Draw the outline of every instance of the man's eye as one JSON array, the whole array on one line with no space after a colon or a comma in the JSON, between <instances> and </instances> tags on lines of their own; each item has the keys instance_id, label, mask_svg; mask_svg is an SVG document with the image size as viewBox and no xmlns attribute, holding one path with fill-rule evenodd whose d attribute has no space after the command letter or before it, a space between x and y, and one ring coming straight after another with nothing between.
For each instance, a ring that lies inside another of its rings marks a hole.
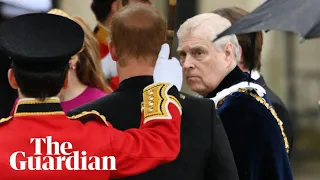
<instances>
[{"instance_id":1,"label":"man's eye","mask_svg":"<svg viewBox=\"0 0 320 180\"><path fill-rule=\"evenodd\" d=\"M201 51L196 51L196 55L199 56L200 56L204 53Z\"/></svg>"},{"instance_id":2,"label":"man's eye","mask_svg":"<svg viewBox=\"0 0 320 180\"><path fill-rule=\"evenodd\" d=\"M182 52L179 53L180 57L185 57L186 55L186 53Z\"/></svg>"}]
</instances>

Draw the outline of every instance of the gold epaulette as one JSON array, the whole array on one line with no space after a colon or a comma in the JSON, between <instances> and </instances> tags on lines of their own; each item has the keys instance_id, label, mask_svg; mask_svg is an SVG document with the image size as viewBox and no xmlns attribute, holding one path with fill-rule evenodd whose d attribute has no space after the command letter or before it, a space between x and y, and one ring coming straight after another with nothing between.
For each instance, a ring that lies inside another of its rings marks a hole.
<instances>
[{"instance_id":1,"label":"gold epaulette","mask_svg":"<svg viewBox=\"0 0 320 180\"><path fill-rule=\"evenodd\" d=\"M109 125L105 117L106 116L101 115L101 114L94 110L90 111L85 111L79 114L71 116L70 118L69 116L67 117L73 120L79 120L83 122L87 122L87 118L91 118L88 120L94 120L103 121L106 126L110 126Z\"/></svg>"},{"instance_id":2,"label":"gold epaulette","mask_svg":"<svg viewBox=\"0 0 320 180\"><path fill-rule=\"evenodd\" d=\"M13 117L14 116L10 116L6 118L1 118L0 121L0 125L1 125L6 122L10 121Z\"/></svg>"},{"instance_id":3,"label":"gold epaulette","mask_svg":"<svg viewBox=\"0 0 320 180\"><path fill-rule=\"evenodd\" d=\"M182 108L180 103L177 98L173 96L168 94L169 89L172 88L172 85L165 83L158 83L147 86L143 91L143 97L142 110L144 110L144 123L146 123L149 121L153 120L166 119L170 119L172 118L168 108L169 104L170 103L174 104L179 110L181 115L182 113Z\"/></svg>"}]
</instances>

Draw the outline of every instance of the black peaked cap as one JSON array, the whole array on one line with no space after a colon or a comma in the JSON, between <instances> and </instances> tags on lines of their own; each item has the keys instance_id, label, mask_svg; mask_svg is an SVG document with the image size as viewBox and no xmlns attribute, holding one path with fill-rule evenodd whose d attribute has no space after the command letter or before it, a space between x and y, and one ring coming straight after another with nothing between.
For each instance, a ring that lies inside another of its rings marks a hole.
<instances>
[{"instance_id":1,"label":"black peaked cap","mask_svg":"<svg viewBox=\"0 0 320 180\"><path fill-rule=\"evenodd\" d=\"M34 71L46 71L61 67L66 66L73 55L77 54L83 47L84 37L84 33L80 25L70 19L62 16L44 13L34 13L30 14L27 14L15 17L3 23L0 29L0 48L14 63L16 65L27 70Z\"/></svg>"}]
</instances>

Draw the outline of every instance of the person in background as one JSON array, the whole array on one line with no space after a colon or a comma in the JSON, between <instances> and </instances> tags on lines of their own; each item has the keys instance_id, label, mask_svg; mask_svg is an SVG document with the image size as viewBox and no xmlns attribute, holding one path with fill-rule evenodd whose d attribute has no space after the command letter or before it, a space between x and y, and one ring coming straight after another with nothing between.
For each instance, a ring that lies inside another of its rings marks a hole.
<instances>
[{"instance_id":1,"label":"person in background","mask_svg":"<svg viewBox=\"0 0 320 180\"><path fill-rule=\"evenodd\" d=\"M225 17L212 13L203 13L195 16L189 19L182 24L177 32L178 42L178 51L183 69L185 78L187 83L192 90L206 98L214 100L217 112L220 117L227 134L235 160L240 180L292 180L293 178L288 155L290 149L288 143L281 121L278 117L265 94L265 90L259 85L253 82L247 74L242 71L237 65L241 57L241 49L236 36L234 35L225 36L215 41L216 36L232 25Z\"/></svg>"},{"instance_id":2,"label":"person in background","mask_svg":"<svg viewBox=\"0 0 320 180\"><path fill-rule=\"evenodd\" d=\"M263 32L256 32L258 33L253 33L238 35L237 38L241 47L242 53L241 58L238 65L241 70L245 72L249 72L250 67L252 67L251 78L253 78L257 84L261 85L266 91L266 94L278 116L281 120L283 122L284 130L288 139L289 145L291 149L289 153L289 158L291 157L292 153L294 138L294 131L293 122L291 118L288 110L286 106L283 102L267 85L263 77L260 73L261 65L261 56L263 41ZM239 20L239 19L248 14L248 12L238 7L229 7L225 8L218 9L213 12L229 20L232 24Z\"/></svg>"},{"instance_id":3,"label":"person in background","mask_svg":"<svg viewBox=\"0 0 320 180\"><path fill-rule=\"evenodd\" d=\"M31 179L36 180L69 180L104 180L135 175L172 161L178 156L180 149L181 106L178 100L183 78L179 79L173 77L182 77L181 67L178 62L163 59L155 66L156 78L160 80L144 88L141 93L145 104L140 104L142 108L137 110L141 117L139 128L131 129L123 132L113 128L106 118L95 111L85 112L69 117L63 112L58 95L61 89L68 86L68 72L70 58L82 49L84 38L84 33L81 27L73 21L62 16L44 13L34 13L18 16L5 22L0 29L0 46L12 60L12 66L8 72L8 80L13 89L18 89L20 99L17 110L12 117L0 118L0 166L1 180ZM165 116L159 116L156 110L160 107L164 108ZM171 68L172 72L166 72L167 68ZM86 120L84 124L79 121ZM53 151L48 147L52 146Z\"/></svg>"},{"instance_id":4,"label":"person in background","mask_svg":"<svg viewBox=\"0 0 320 180\"><path fill-rule=\"evenodd\" d=\"M63 110L67 112L75 108L111 93L112 91L110 87L106 84L105 79L103 74L99 57L99 49L98 42L88 26L80 17L71 17L66 13L58 9L52 9L49 13L63 16L73 20L80 25L85 33L85 37L83 47L81 51L77 54L73 56L69 62L69 66L68 87L62 90L59 95ZM11 112L13 114L16 106L15 105Z\"/></svg>"},{"instance_id":5,"label":"person in background","mask_svg":"<svg viewBox=\"0 0 320 180\"><path fill-rule=\"evenodd\" d=\"M150 0L92 0L91 8L98 22L96 28L95 26L94 32L99 42L100 46L100 57L102 61L102 65L103 71L105 75L112 90L114 90L118 87L119 83L119 79L115 61L112 58L109 52L108 40L110 33L110 24L112 16L121 8L129 4L136 3L142 3L151 4Z\"/></svg>"},{"instance_id":6,"label":"person in background","mask_svg":"<svg viewBox=\"0 0 320 180\"><path fill-rule=\"evenodd\" d=\"M115 128L122 130L139 127L141 114L139 113L140 105L140 101L144 98L140 95L144 87L150 85L156 80L162 82L157 77L154 67L164 59L168 59L170 51L168 44L164 44L166 37L167 27L165 19L151 6L140 3L136 3L125 7L118 11L113 17L111 23L111 32L110 51L117 64L120 80L120 85L112 94L99 99L77 108L67 113L69 116L77 114L83 111L88 111L95 110L106 117L110 123L111 122ZM180 154L176 160L171 163L162 166L145 173L131 177L125 178L125 180L238 180L238 174L228 139L220 119L217 115L212 100L196 98L186 94L181 94L180 100L182 107L181 146ZM165 117L164 108L156 108L156 114ZM167 73L176 71L170 67L167 67ZM182 76L175 76L171 78L183 80ZM180 63L176 58L172 58L170 61ZM132 42L137 43L132 47ZM161 88L157 90L164 92ZM152 110L151 107L146 110Z\"/></svg>"}]
</instances>

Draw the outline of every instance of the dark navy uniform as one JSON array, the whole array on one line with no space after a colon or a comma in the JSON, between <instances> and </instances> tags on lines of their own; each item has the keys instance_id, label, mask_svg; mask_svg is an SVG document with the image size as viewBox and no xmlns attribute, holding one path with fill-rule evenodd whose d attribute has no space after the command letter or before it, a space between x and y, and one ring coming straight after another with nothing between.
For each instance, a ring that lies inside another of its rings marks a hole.
<instances>
[{"instance_id":1,"label":"dark navy uniform","mask_svg":"<svg viewBox=\"0 0 320 180\"><path fill-rule=\"evenodd\" d=\"M289 145L281 122L265 95L254 89L245 87L249 85L247 76L237 66L232 72L228 74L215 90L206 97L216 99L217 111L226 130L234 156L239 174L240 180L289 180L293 179L288 157ZM241 84L244 88L238 88ZM256 85L258 86L263 90L262 86Z\"/></svg>"},{"instance_id":2,"label":"dark navy uniform","mask_svg":"<svg viewBox=\"0 0 320 180\"><path fill-rule=\"evenodd\" d=\"M238 176L233 157L225 131L219 118L216 114L213 101L205 99L201 99L182 94L180 99L183 112L182 116L181 137L181 148L180 153L177 159L171 163L166 164L139 175L125 178L127 180L181 180L237 180ZM153 82L153 76L139 76L127 79L120 83L119 87L116 91L109 95L71 111L67 114L72 115L85 110L86 111L94 109L106 116L107 120L111 122L113 126L121 130L139 127L139 120L141 115L138 110L140 109L140 102L142 98L141 93L144 87Z\"/></svg>"},{"instance_id":3,"label":"dark navy uniform","mask_svg":"<svg viewBox=\"0 0 320 180\"><path fill-rule=\"evenodd\" d=\"M294 128L293 121L286 106L282 101L267 85L262 75L259 76L261 77L256 80L256 83L262 86L266 91L267 96L277 114L281 121L283 122L284 130L288 139L289 146L291 147L290 151L289 152L289 158L291 157L293 148L294 140Z\"/></svg>"}]
</instances>

